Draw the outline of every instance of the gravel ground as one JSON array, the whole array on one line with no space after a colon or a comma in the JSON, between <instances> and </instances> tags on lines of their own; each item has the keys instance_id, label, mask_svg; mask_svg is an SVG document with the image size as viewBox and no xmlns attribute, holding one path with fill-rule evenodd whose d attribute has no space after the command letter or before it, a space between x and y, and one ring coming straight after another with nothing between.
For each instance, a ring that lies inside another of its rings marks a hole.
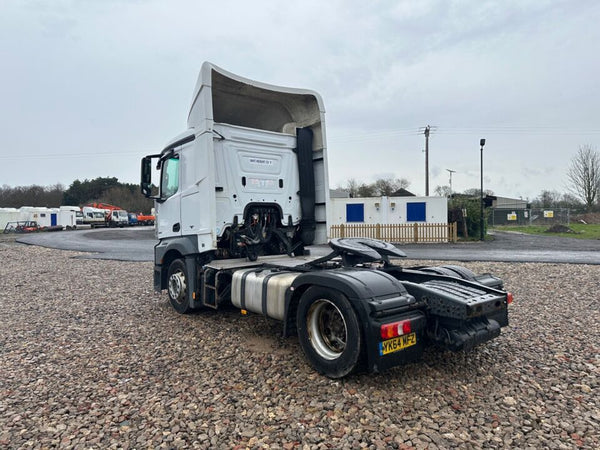
<instances>
[{"instance_id":1,"label":"gravel ground","mask_svg":"<svg viewBox=\"0 0 600 450\"><path fill-rule=\"evenodd\" d=\"M542 264L464 263L477 272L491 272L504 278L507 288L516 295L510 313L512 325L497 339L467 354L454 354L430 348L420 362L375 375L358 374L336 382L316 374L305 362L296 338L280 339L281 325L258 316L242 316L234 310L179 316L169 305L166 295L152 293L152 263L79 259L76 253L0 242L0 444L1 448L269 448L273 449L318 448L590 448L600 448L600 319L598 293L600 266Z\"/></svg>"}]
</instances>

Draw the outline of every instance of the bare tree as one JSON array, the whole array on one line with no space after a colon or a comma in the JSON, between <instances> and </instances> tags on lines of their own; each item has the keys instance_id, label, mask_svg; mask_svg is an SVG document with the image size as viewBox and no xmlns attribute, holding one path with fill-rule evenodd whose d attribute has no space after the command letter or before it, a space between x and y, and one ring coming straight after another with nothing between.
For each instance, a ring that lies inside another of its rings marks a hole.
<instances>
[{"instance_id":1,"label":"bare tree","mask_svg":"<svg viewBox=\"0 0 600 450\"><path fill-rule=\"evenodd\" d=\"M362 183L358 188L356 197L373 197L377 195L376 189L374 184L368 184Z\"/></svg>"},{"instance_id":2,"label":"bare tree","mask_svg":"<svg viewBox=\"0 0 600 450\"><path fill-rule=\"evenodd\" d=\"M559 203L559 206L565 208L580 208L581 206L581 202L579 198L570 193L563 193L561 196Z\"/></svg>"},{"instance_id":3,"label":"bare tree","mask_svg":"<svg viewBox=\"0 0 600 450\"><path fill-rule=\"evenodd\" d=\"M19 208L23 206L60 207L64 191L64 187L60 184L45 187L36 185L26 186L19 186L12 188L7 185L3 185L0 189L0 207L12 207Z\"/></svg>"},{"instance_id":4,"label":"bare tree","mask_svg":"<svg viewBox=\"0 0 600 450\"><path fill-rule=\"evenodd\" d=\"M556 191L542 190L538 198L535 199L533 203L537 207L546 208L555 207L560 203L561 194Z\"/></svg>"},{"instance_id":5,"label":"bare tree","mask_svg":"<svg viewBox=\"0 0 600 450\"><path fill-rule=\"evenodd\" d=\"M358 195L358 190L360 185L358 181L354 178L350 178L352 179L347 180L346 184L344 188L349 194L351 198L357 197Z\"/></svg>"},{"instance_id":6,"label":"bare tree","mask_svg":"<svg viewBox=\"0 0 600 450\"><path fill-rule=\"evenodd\" d=\"M443 197L450 197L452 194L452 192L449 185L445 185L441 186L439 185L435 188L434 193L437 195Z\"/></svg>"},{"instance_id":7,"label":"bare tree","mask_svg":"<svg viewBox=\"0 0 600 450\"><path fill-rule=\"evenodd\" d=\"M375 182L368 184L360 182L354 178L347 180L343 189L349 192L351 198L360 197L390 196L395 192L402 188L407 189L411 182L404 178L399 178L395 179L391 178L378 178Z\"/></svg>"},{"instance_id":8,"label":"bare tree","mask_svg":"<svg viewBox=\"0 0 600 450\"><path fill-rule=\"evenodd\" d=\"M392 178L379 178L374 183L374 187L377 194L381 196L391 196L392 194L400 189L405 189L411 184L407 179L401 178L394 179Z\"/></svg>"},{"instance_id":9,"label":"bare tree","mask_svg":"<svg viewBox=\"0 0 600 450\"><path fill-rule=\"evenodd\" d=\"M598 198L600 190L600 154L590 145L582 145L579 149L575 156L571 160L571 165L567 173L569 184L569 190L583 201L588 211L591 211Z\"/></svg>"}]
</instances>

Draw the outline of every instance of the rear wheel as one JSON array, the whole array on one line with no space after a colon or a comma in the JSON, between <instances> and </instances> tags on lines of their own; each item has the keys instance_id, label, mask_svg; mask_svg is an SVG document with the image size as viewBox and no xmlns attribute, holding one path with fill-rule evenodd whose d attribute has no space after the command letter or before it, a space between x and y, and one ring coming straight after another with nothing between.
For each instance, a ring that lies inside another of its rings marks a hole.
<instances>
[{"instance_id":1,"label":"rear wheel","mask_svg":"<svg viewBox=\"0 0 600 450\"><path fill-rule=\"evenodd\" d=\"M300 299L297 315L297 327L300 344L310 364L320 373L332 378L341 378L356 370L361 361L362 347L362 335L357 316L349 301L343 294L331 289L315 286L308 289Z\"/></svg>"},{"instance_id":2,"label":"rear wheel","mask_svg":"<svg viewBox=\"0 0 600 450\"><path fill-rule=\"evenodd\" d=\"M182 259L176 259L169 265L168 274L167 288L170 301L171 304L178 313L185 314L191 310L187 297L188 285L188 276L185 263Z\"/></svg>"}]
</instances>

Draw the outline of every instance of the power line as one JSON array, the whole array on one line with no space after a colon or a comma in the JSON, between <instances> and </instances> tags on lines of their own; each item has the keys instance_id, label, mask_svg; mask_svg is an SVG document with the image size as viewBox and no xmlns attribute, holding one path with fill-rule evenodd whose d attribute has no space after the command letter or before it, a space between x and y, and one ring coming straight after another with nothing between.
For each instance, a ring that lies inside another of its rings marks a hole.
<instances>
[{"instance_id":1,"label":"power line","mask_svg":"<svg viewBox=\"0 0 600 450\"><path fill-rule=\"evenodd\" d=\"M430 126L430 134L435 131L436 135L473 135L478 134L501 135L517 135L544 136L567 135L592 136L600 135L600 128L565 127L559 126L535 126L513 125L492 125L490 126L472 127ZM399 137L423 135L426 127L410 127L412 128L382 129L329 135L328 144L338 144L367 142L385 138L391 139ZM135 155L142 156L153 151L134 152L130 151L115 151L102 153L94 152L29 154L20 153L0 156L0 160L37 159L83 158L98 157L131 156Z\"/></svg>"},{"instance_id":2,"label":"power line","mask_svg":"<svg viewBox=\"0 0 600 450\"><path fill-rule=\"evenodd\" d=\"M115 152L103 153L92 152L88 153L68 153L48 154L50 153L42 154L34 154L26 155L21 153L17 154L11 155L0 156L0 160L27 159L47 159L70 158L88 158L94 156L102 157L111 156L130 156L135 155L140 157L148 153L140 152Z\"/></svg>"},{"instance_id":3,"label":"power line","mask_svg":"<svg viewBox=\"0 0 600 450\"><path fill-rule=\"evenodd\" d=\"M505 126L458 127L446 127L442 126L438 127L430 126L430 132L434 132L439 135L471 135L482 134L516 136L522 135L537 136L576 135L591 136L600 135L600 128L582 128L551 126L535 126L507 125ZM396 137L415 136L424 135L425 127L416 127L414 128L390 129L354 132L341 134L330 134L328 138L328 143L332 144L355 143L372 141L384 138L392 139Z\"/></svg>"},{"instance_id":4,"label":"power line","mask_svg":"<svg viewBox=\"0 0 600 450\"><path fill-rule=\"evenodd\" d=\"M579 128L551 126L485 126L481 127L439 127L439 134L471 134L484 133L510 135L595 135L600 134L600 129L590 128Z\"/></svg>"}]
</instances>

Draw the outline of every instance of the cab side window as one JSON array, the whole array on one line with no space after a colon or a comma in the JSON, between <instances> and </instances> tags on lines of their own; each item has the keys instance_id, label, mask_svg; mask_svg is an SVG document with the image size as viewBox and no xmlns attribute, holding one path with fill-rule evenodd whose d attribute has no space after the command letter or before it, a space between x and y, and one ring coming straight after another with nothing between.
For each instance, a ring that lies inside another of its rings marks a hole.
<instances>
[{"instance_id":1,"label":"cab side window","mask_svg":"<svg viewBox=\"0 0 600 450\"><path fill-rule=\"evenodd\" d=\"M173 195L178 191L179 185L179 158L173 157L164 162L162 170L161 185L161 197L164 199L168 198Z\"/></svg>"}]
</instances>

